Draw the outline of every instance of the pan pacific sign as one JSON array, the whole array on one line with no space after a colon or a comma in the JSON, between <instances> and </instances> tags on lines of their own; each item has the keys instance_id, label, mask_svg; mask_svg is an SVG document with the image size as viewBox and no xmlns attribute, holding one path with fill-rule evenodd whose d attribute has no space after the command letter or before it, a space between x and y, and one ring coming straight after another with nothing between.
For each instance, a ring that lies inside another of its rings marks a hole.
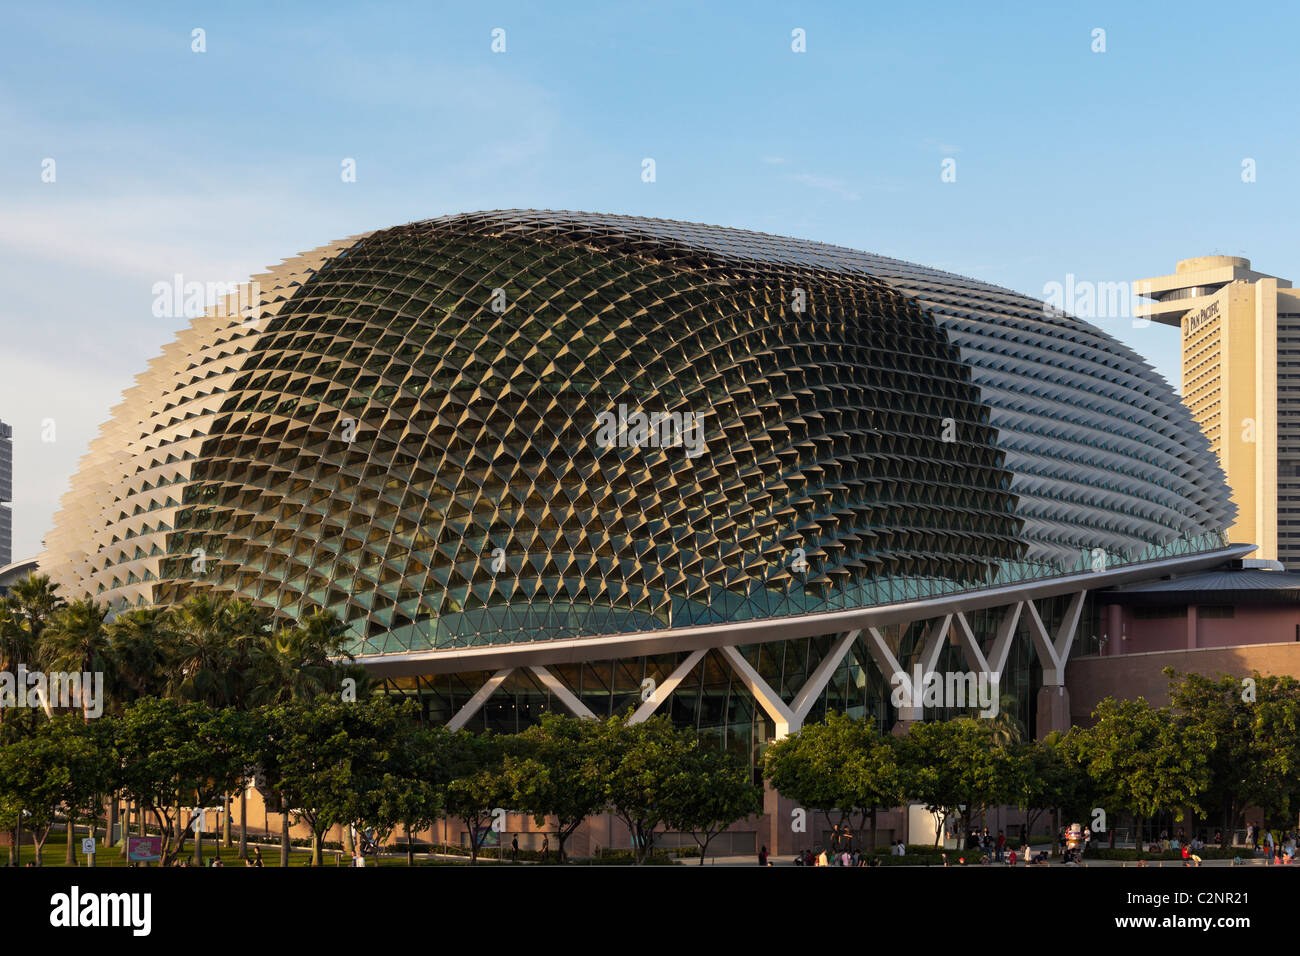
<instances>
[{"instance_id":1,"label":"pan pacific sign","mask_svg":"<svg viewBox=\"0 0 1300 956\"><path fill-rule=\"evenodd\" d=\"M1196 331L1208 321L1218 316L1220 312L1220 303L1216 300L1195 313L1189 312L1185 321L1185 333L1190 334Z\"/></svg>"}]
</instances>

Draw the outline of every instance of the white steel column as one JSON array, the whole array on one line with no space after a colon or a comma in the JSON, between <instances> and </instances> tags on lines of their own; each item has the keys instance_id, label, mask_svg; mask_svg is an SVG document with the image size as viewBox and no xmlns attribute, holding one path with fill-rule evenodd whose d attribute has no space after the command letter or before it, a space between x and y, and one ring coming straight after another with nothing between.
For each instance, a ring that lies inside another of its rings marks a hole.
<instances>
[{"instance_id":1,"label":"white steel column","mask_svg":"<svg viewBox=\"0 0 1300 956\"><path fill-rule=\"evenodd\" d=\"M658 706L670 696L694 667L706 655L706 650L698 649L687 656L665 680L662 684L657 685L627 722L631 725L645 721L657 710Z\"/></svg>"},{"instance_id":2,"label":"white steel column","mask_svg":"<svg viewBox=\"0 0 1300 956\"><path fill-rule=\"evenodd\" d=\"M446 724L447 729L454 732L462 729L469 720L478 712L484 703L499 687L512 672L514 668L507 668L496 671L487 681Z\"/></svg>"},{"instance_id":3,"label":"white steel column","mask_svg":"<svg viewBox=\"0 0 1300 956\"><path fill-rule=\"evenodd\" d=\"M987 659L964 614L960 611L956 615L956 636L967 662L972 669L989 675L998 681L1004 670L1023 605L1018 602L1007 607L999 626Z\"/></svg>"},{"instance_id":4,"label":"white steel column","mask_svg":"<svg viewBox=\"0 0 1300 956\"><path fill-rule=\"evenodd\" d=\"M1087 592L1081 591L1072 595L1071 599L1054 639L1050 638L1033 601L1022 602L1029 612L1030 631L1043 672L1043 685L1060 686L1064 684L1064 673L1070 650L1075 637L1085 597Z\"/></svg>"},{"instance_id":5,"label":"white steel column","mask_svg":"<svg viewBox=\"0 0 1300 956\"><path fill-rule=\"evenodd\" d=\"M791 703L791 709L797 722L800 726L825 688L856 640L861 635L861 630L852 630L844 634L837 640Z\"/></svg>"},{"instance_id":6,"label":"white steel column","mask_svg":"<svg viewBox=\"0 0 1300 956\"><path fill-rule=\"evenodd\" d=\"M800 726L799 720L781 698L762 678L734 646L723 646L719 650L738 677L775 723L775 739L779 739L799 730Z\"/></svg>"},{"instance_id":7,"label":"white steel column","mask_svg":"<svg viewBox=\"0 0 1300 956\"><path fill-rule=\"evenodd\" d=\"M555 695L573 715L584 718L595 719L596 715L575 695L544 666L534 665L529 668L541 681L551 693Z\"/></svg>"}]
</instances>

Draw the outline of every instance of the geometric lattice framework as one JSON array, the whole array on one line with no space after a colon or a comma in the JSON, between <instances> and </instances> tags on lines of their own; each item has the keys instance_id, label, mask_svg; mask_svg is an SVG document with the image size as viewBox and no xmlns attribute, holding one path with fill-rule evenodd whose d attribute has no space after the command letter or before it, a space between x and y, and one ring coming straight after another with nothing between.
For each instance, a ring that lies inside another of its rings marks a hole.
<instances>
[{"instance_id":1,"label":"geometric lattice framework","mask_svg":"<svg viewBox=\"0 0 1300 956\"><path fill-rule=\"evenodd\" d=\"M335 242L256 278L253 318L224 302L184 330L128 392L88 454L48 538L43 566L66 586L120 606L175 600L198 588L246 597L288 616L323 605L345 618L364 653L607 634L863 606L1053 575L1103 559L1123 563L1220 546L1233 511L1216 460L1176 395L1140 358L1096 329L1020 295L944 273L826 245L714 227L613 216L514 210L443 217ZM619 409L697 417L703 448L600 441L598 419Z\"/></svg>"}]
</instances>

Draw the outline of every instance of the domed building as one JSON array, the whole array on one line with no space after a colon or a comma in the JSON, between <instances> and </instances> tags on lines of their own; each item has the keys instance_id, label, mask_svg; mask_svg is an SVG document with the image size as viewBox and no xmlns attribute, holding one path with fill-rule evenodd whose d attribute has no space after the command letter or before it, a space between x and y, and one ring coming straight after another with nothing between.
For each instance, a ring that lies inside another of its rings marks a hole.
<instances>
[{"instance_id":1,"label":"domed building","mask_svg":"<svg viewBox=\"0 0 1300 956\"><path fill-rule=\"evenodd\" d=\"M1214 566L1251 550L1225 540L1235 509L1209 444L1173 391L1136 353L1087 323L1004 288L846 248L714 226L588 213L511 210L446 216L344 239L282 263L189 324L128 390L73 480L39 564L65 587L119 607L177 601L198 590L245 598L289 619L323 606L348 623L355 653L396 692L417 696L430 717L456 725L516 730L550 707L589 715L662 709L747 751L832 707L891 725L932 711L890 701L895 675L959 668L997 674L1031 733L1069 723L1060 689L1072 646L1106 640L1090 591Z\"/></svg>"}]
</instances>

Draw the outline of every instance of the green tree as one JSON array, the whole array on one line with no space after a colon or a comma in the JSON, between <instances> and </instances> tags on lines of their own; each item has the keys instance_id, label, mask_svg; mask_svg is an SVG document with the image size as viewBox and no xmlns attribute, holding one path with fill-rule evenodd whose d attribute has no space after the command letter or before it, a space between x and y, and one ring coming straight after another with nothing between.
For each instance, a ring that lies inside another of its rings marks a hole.
<instances>
[{"instance_id":1,"label":"green tree","mask_svg":"<svg viewBox=\"0 0 1300 956\"><path fill-rule=\"evenodd\" d=\"M841 713L831 711L823 721L807 724L797 733L770 744L764 755L764 775L777 791L805 807L821 812L829 824L834 813L839 827L860 830L869 822L871 850L875 847L876 813L878 808L898 806L905 798L905 772L898 759L898 739L880 734L873 723L852 719Z\"/></svg>"},{"instance_id":2,"label":"green tree","mask_svg":"<svg viewBox=\"0 0 1300 956\"><path fill-rule=\"evenodd\" d=\"M448 732L441 728L409 727L394 751L396 757L384 770L374 792L375 804L363 818L374 824L380 832L390 832L399 823L405 824L407 832L407 865L414 863L410 832L430 828L444 811L443 796L447 780L445 768L439 764L439 739Z\"/></svg>"},{"instance_id":3,"label":"green tree","mask_svg":"<svg viewBox=\"0 0 1300 956\"><path fill-rule=\"evenodd\" d=\"M410 724L408 709L383 699L347 703L321 696L311 701L271 706L260 711L263 728L259 762L267 774L269 786L283 796L284 806L309 827L313 839L312 866L322 866L321 843L324 834L335 825L390 824L381 809L393 806L384 793L384 778L398 763L404 728Z\"/></svg>"},{"instance_id":4,"label":"green tree","mask_svg":"<svg viewBox=\"0 0 1300 956\"><path fill-rule=\"evenodd\" d=\"M733 823L760 812L762 808L762 789L754 784L748 763L708 743L695 739L690 741L683 758L682 772L674 774L665 795L665 822L673 829L691 833L701 852L699 863L703 865L709 846L715 837Z\"/></svg>"},{"instance_id":5,"label":"green tree","mask_svg":"<svg viewBox=\"0 0 1300 956\"><path fill-rule=\"evenodd\" d=\"M1002 749L1001 756L1003 763L1002 777L1007 798L1024 813L1026 836L1033 833L1036 822L1044 812L1061 809L1072 813L1082 811L1092 802L1090 780L1072 758L1073 748L1063 742L1065 736L1055 731L1041 741L1025 741Z\"/></svg>"},{"instance_id":6,"label":"green tree","mask_svg":"<svg viewBox=\"0 0 1300 956\"><path fill-rule=\"evenodd\" d=\"M1003 776L1005 768L1000 748L995 745L989 720L962 717L946 721L937 721L913 724L901 741L902 753L910 770L908 782L909 796L923 803L939 822L955 812L960 815L962 844L969 833L976 814L1007 799L1007 783Z\"/></svg>"},{"instance_id":7,"label":"green tree","mask_svg":"<svg viewBox=\"0 0 1300 956\"><path fill-rule=\"evenodd\" d=\"M38 866L42 864L42 847L61 812L70 826L78 815L94 811L98 800L112 785L113 764L111 750L100 722L87 723L73 715L61 715L41 723L33 732L0 748L0 825L14 826L18 815L26 811Z\"/></svg>"},{"instance_id":8,"label":"green tree","mask_svg":"<svg viewBox=\"0 0 1300 956\"><path fill-rule=\"evenodd\" d=\"M670 808L667 796L690 785L677 778L686 775L687 755L691 741L675 730L667 717L660 714L636 725L615 716L600 723L603 731L600 745L604 752L600 759L607 768L605 782L605 804L627 827L632 837L634 861L640 866L652 854L656 828L665 821Z\"/></svg>"},{"instance_id":9,"label":"green tree","mask_svg":"<svg viewBox=\"0 0 1300 956\"><path fill-rule=\"evenodd\" d=\"M489 734L479 735L460 730L437 738L439 763L446 768L446 781L442 789L442 800L447 813L463 822L470 834L471 864L475 863L489 827L495 826L500 814L514 797L513 789L506 775L504 763L508 744L504 738Z\"/></svg>"},{"instance_id":10,"label":"green tree","mask_svg":"<svg viewBox=\"0 0 1300 956\"><path fill-rule=\"evenodd\" d=\"M564 863L566 842L584 820L601 809L605 801L606 750L602 747L603 729L598 721L551 713L543 714L540 724L532 726L515 736L510 751L504 757L503 771L515 808L533 814L537 825L543 825L548 816L557 819L557 860Z\"/></svg>"},{"instance_id":11,"label":"green tree","mask_svg":"<svg viewBox=\"0 0 1300 956\"><path fill-rule=\"evenodd\" d=\"M1168 667L1163 671L1170 681L1170 707L1185 731L1198 730L1214 743L1207 753L1209 776L1204 803L1223 812L1222 847L1228 848L1232 828L1238 826L1247 807L1258 806L1275 819L1288 815L1298 788L1300 761L1300 682L1289 676L1263 676L1256 672L1247 686L1236 677L1221 675L1215 678L1190 673L1180 674Z\"/></svg>"},{"instance_id":12,"label":"green tree","mask_svg":"<svg viewBox=\"0 0 1300 956\"><path fill-rule=\"evenodd\" d=\"M254 741L261 741L263 730L243 714L228 708L215 709L198 701L184 702L165 699L143 699L126 707L122 716L114 721L114 739L120 788L144 812L152 815L163 839L163 863L168 863L183 852L187 831L181 827L181 809L187 805L206 807L237 784L252 759ZM196 859L201 859L201 837L196 848Z\"/></svg>"},{"instance_id":13,"label":"green tree","mask_svg":"<svg viewBox=\"0 0 1300 956\"><path fill-rule=\"evenodd\" d=\"M1182 821L1185 806L1201 813L1199 802L1210 785L1209 755L1214 747L1214 738L1202 727L1178 722L1167 708L1154 709L1145 699L1118 701L1108 698L1101 701L1094 713L1096 724L1068 737L1076 761L1096 784L1105 804L1134 815L1136 822L1136 846L1142 852L1142 822L1161 810L1170 810Z\"/></svg>"}]
</instances>

